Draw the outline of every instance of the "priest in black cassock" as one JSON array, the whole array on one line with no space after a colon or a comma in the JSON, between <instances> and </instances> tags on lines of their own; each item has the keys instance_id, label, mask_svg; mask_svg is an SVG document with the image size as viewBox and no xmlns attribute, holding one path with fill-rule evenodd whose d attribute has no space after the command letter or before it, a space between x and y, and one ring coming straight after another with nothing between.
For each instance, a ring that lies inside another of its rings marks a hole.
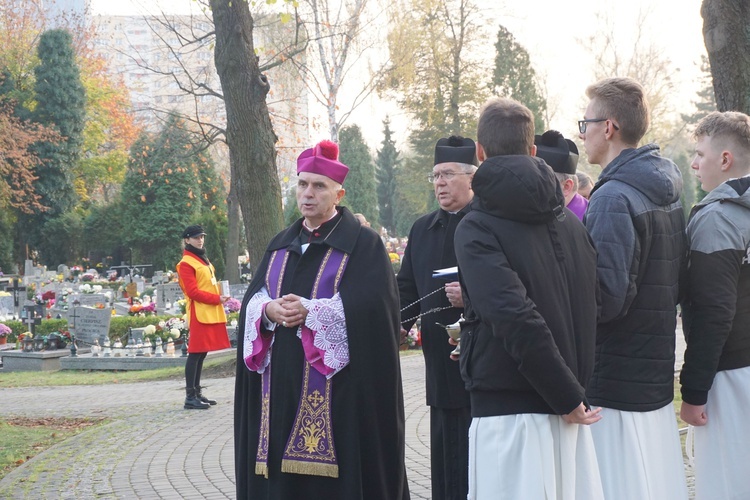
<instances>
[{"instance_id":1,"label":"priest in black cassock","mask_svg":"<svg viewBox=\"0 0 750 500\"><path fill-rule=\"evenodd\" d=\"M338 161L338 146L325 140L298 157L297 203L303 217L273 238L244 298L238 330L238 361L235 397L235 456L237 499L259 499L396 500L409 498L404 459L404 407L398 351L399 335L398 292L392 267L380 238L374 231L361 225L348 209L338 206L345 192L342 186L349 169Z\"/></svg>"},{"instance_id":2,"label":"priest in black cassock","mask_svg":"<svg viewBox=\"0 0 750 500\"><path fill-rule=\"evenodd\" d=\"M426 369L426 397L430 410L432 499L437 500L466 499L468 491L468 432L471 421L469 394L464 387L457 362L449 358L454 347L449 345L446 330L437 324L449 325L456 322L464 310L460 287L456 278L452 281L431 277L434 270L457 266L453 242L457 224L470 209L472 197L471 181L477 164L474 140L455 136L438 140L435 150L434 168L429 178L433 185L440 208L420 218L413 224L397 279L399 288L402 313L403 328L408 331L414 323L417 315L436 309L441 309L421 316L421 337ZM445 285L445 290L429 295Z\"/></svg>"}]
</instances>

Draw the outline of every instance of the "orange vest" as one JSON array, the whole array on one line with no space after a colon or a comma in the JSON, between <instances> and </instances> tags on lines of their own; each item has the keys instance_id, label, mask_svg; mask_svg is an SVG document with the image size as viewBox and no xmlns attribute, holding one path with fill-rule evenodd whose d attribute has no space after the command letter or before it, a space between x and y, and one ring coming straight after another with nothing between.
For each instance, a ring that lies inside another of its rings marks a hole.
<instances>
[{"instance_id":1,"label":"orange vest","mask_svg":"<svg viewBox=\"0 0 750 500\"><path fill-rule=\"evenodd\" d=\"M197 287L202 291L213 293L220 295L220 288L214 277L214 268L212 264L207 265L201 260L191 255L184 255L178 266L182 263L189 264L195 271ZM225 323L227 321L223 305L207 304L191 300L186 293L185 294L188 320L190 317L190 309L194 308L197 320L201 323L208 324ZM180 285L185 292L185 288L180 278Z\"/></svg>"}]
</instances>

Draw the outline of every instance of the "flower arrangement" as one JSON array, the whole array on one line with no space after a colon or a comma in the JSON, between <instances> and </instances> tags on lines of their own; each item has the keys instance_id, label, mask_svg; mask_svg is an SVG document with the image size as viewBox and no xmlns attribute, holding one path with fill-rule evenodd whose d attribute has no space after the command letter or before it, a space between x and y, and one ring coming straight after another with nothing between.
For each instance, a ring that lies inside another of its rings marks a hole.
<instances>
[{"instance_id":1,"label":"flower arrangement","mask_svg":"<svg viewBox=\"0 0 750 500\"><path fill-rule=\"evenodd\" d=\"M175 304L183 315L187 313L186 308L187 303L186 299L178 299Z\"/></svg>"},{"instance_id":2,"label":"flower arrangement","mask_svg":"<svg viewBox=\"0 0 750 500\"><path fill-rule=\"evenodd\" d=\"M55 300L56 296L55 292L51 290L44 292L41 297L43 301Z\"/></svg>"},{"instance_id":3,"label":"flower arrangement","mask_svg":"<svg viewBox=\"0 0 750 500\"><path fill-rule=\"evenodd\" d=\"M232 297L230 297L224 304L224 308L226 313L230 313L237 312L240 310L241 306L241 302L238 300Z\"/></svg>"},{"instance_id":4,"label":"flower arrangement","mask_svg":"<svg viewBox=\"0 0 750 500\"><path fill-rule=\"evenodd\" d=\"M411 329L406 337L405 341L409 348L416 348L421 346L421 339L419 330L417 330L415 326Z\"/></svg>"},{"instance_id":5,"label":"flower arrangement","mask_svg":"<svg viewBox=\"0 0 750 500\"><path fill-rule=\"evenodd\" d=\"M5 323L0 323L0 338L4 338L8 336L12 332L11 328L4 324Z\"/></svg>"},{"instance_id":6,"label":"flower arrangement","mask_svg":"<svg viewBox=\"0 0 750 500\"><path fill-rule=\"evenodd\" d=\"M186 319L183 317L173 317L165 321L164 329L169 331L173 338L179 338L183 334L188 335L188 327Z\"/></svg>"},{"instance_id":7,"label":"flower arrangement","mask_svg":"<svg viewBox=\"0 0 750 500\"><path fill-rule=\"evenodd\" d=\"M132 316L141 316L154 315L156 311L156 303L151 301L151 297L145 295L141 298L133 297L133 303L129 309L128 313Z\"/></svg>"}]
</instances>

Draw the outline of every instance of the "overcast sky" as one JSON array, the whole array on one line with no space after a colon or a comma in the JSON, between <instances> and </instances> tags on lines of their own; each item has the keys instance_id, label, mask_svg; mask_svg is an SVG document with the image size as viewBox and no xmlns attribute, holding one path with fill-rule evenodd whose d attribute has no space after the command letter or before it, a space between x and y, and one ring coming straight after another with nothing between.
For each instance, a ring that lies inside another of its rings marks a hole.
<instances>
[{"instance_id":1,"label":"overcast sky","mask_svg":"<svg viewBox=\"0 0 750 500\"><path fill-rule=\"evenodd\" d=\"M700 13L701 0L685 0L670 2L659 0L632 0L628 2L601 2L597 0L506 0L505 5L501 2L477 0L486 10L484 31L489 39L486 54L489 72L494 56L494 45L498 24L503 24L529 52L534 67L545 77L551 103L557 103L557 111L550 125L568 135L575 131L575 122L582 114L585 107L584 89L592 80L592 52L585 42L601 27L596 18L596 9L607 9L611 18L616 20L616 39L626 53L632 47L634 35L637 31L640 11L646 13L647 20L642 31L673 64L676 70L674 97L680 112L689 112L697 90L701 54L705 54ZM398 138L405 139L406 118L393 103L384 103L374 97L353 114L349 122L360 125L371 147L376 147L381 140L381 122L387 112L391 115ZM91 0L93 14L138 14L158 7L168 12L186 13L197 4L192 0ZM311 131L311 141L315 142L326 134L327 126ZM320 114L319 123L326 124L322 107L312 105ZM352 80L349 89L353 92L356 85Z\"/></svg>"}]
</instances>

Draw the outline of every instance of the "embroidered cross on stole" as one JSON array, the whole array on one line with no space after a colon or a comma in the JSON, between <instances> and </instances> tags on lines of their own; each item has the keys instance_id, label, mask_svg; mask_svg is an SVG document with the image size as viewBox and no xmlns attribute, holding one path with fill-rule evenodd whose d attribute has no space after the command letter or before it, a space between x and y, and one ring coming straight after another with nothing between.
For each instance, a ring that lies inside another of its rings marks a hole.
<instances>
[{"instance_id":1,"label":"embroidered cross on stole","mask_svg":"<svg viewBox=\"0 0 750 500\"><path fill-rule=\"evenodd\" d=\"M331 381L313 367L305 360L302 389L294 423L283 454L281 466L282 472L333 477L338 478L338 468L332 431L331 398ZM320 298L330 298L337 293L340 282L348 261L348 254L329 247L320 265L311 294L311 299ZM260 433L256 461L255 474L268 476L268 458L271 385L271 363L262 374L262 397ZM266 276L266 287L272 299L279 298L288 257L287 249L281 249L274 252L270 259Z\"/></svg>"}]
</instances>

